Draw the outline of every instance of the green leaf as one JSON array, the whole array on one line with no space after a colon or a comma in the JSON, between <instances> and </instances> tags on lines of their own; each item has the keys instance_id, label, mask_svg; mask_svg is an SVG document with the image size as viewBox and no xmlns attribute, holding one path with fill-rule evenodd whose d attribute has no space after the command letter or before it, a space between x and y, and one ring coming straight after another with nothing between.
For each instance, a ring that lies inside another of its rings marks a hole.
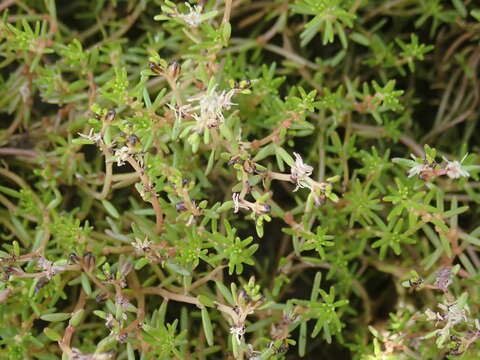
<instances>
[{"instance_id":1,"label":"green leaf","mask_svg":"<svg viewBox=\"0 0 480 360\"><path fill-rule=\"evenodd\" d=\"M54 330L50 328L47 327L43 329L44 334L51 340L53 341L57 341L57 342L62 340L62 336L57 332Z\"/></svg>"},{"instance_id":2,"label":"green leaf","mask_svg":"<svg viewBox=\"0 0 480 360\"><path fill-rule=\"evenodd\" d=\"M234 305L235 303L234 299L230 290L222 283L218 281L215 281L215 283L218 289L222 295L227 301L230 305Z\"/></svg>"},{"instance_id":3,"label":"green leaf","mask_svg":"<svg viewBox=\"0 0 480 360\"><path fill-rule=\"evenodd\" d=\"M298 352L299 356L303 358L305 356L306 352L307 332L307 324L306 322L302 322L300 326L300 330L298 344Z\"/></svg>"},{"instance_id":4,"label":"green leaf","mask_svg":"<svg viewBox=\"0 0 480 360\"><path fill-rule=\"evenodd\" d=\"M210 317L206 308L202 308L201 311L202 319L202 323L206 339L209 346L213 346L213 332Z\"/></svg>"},{"instance_id":5,"label":"green leaf","mask_svg":"<svg viewBox=\"0 0 480 360\"><path fill-rule=\"evenodd\" d=\"M80 309L72 313L69 323L69 325L70 325L75 327L79 325L83 319L84 313L85 313L84 309Z\"/></svg>"},{"instance_id":6,"label":"green leaf","mask_svg":"<svg viewBox=\"0 0 480 360\"><path fill-rule=\"evenodd\" d=\"M81 277L81 281L82 287L85 292L85 294L89 297L91 296L92 292L91 286L87 275L86 274L82 272Z\"/></svg>"},{"instance_id":7,"label":"green leaf","mask_svg":"<svg viewBox=\"0 0 480 360\"><path fill-rule=\"evenodd\" d=\"M204 295L199 295L197 298L200 302L203 305L207 307L215 307L214 300L213 300L208 297Z\"/></svg>"},{"instance_id":8,"label":"green leaf","mask_svg":"<svg viewBox=\"0 0 480 360\"><path fill-rule=\"evenodd\" d=\"M117 219L121 216L119 214L118 212L112 203L107 200L102 200L102 203L104 207L111 216Z\"/></svg>"},{"instance_id":9,"label":"green leaf","mask_svg":"<svg viewBox=\"0 0 480 360\"><path fill-rule=\"evenodd\" d=\"M70 318L71 317L71 313L52 313L50 314L45 314L40 316L40 319L46 321L51 322L55 322L64 321Z\"/></svg>"}]
</instances>

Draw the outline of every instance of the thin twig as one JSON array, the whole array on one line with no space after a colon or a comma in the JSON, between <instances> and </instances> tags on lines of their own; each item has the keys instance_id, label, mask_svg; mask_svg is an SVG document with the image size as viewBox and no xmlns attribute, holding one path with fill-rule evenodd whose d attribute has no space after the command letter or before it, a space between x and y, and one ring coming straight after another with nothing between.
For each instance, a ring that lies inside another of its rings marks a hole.
<instances>
[{"instance_id":1,"label":"thin twig","mask_svg":"<svg viewBox=\"0 0 480 360\"><path fill-rule=\"evenodd\" d=\"M206 276L196 281L192 284L190 286L187 291L191 291L196 288L211 280L214 280L221 271L227 266L224 265L220 265L222 266L219 266L213 270Z\"/></svg>"},{"instance_id":2,"label":"thin twig","mask_svg":"<svg viewBox=\"0 0 480 360\"><path fill-rule=\"evenodd\" d=\"M373 137L383 137L387 135L386 131L383 127L379 127L355 123L351 123L352 129L358 132L366 134ZM403 144L410 148L415 155L423 158L425 156L423 148L412 139L406 135L402 135L399 139Z\"/></svg>"},{"instance_id":3,"label":"thin twig","mask_svg":"<svg viewBox=\"0 0 480 360\"><path fill-rule=\"evenodd\" d=\"M24 149L10 148L0 148L0 155L6 155L21 156L36 157L39 155L37 151Z\"/></svg>"},{"instance_id":4,"label":"thin twig","mask_svg":"<svg viewBox=\"0 0 480 360\"><path fill-rule=\"evenodd\" d=\"M163 212L159 204L158 195L155 190L153 185L144 170L140 165L134 158L130 156L127 160L128 162L134 169L139 175L140 178L146 191L150 192L150 202L154 209L156 217L156 223L155 232L160 233L163 227Z\"/></svg>"},{"instance_id":5,"label":"thin twig","mask_svg":"<svg viewBox=\"0 0 480 360\"><path fill-rule=\"evenodd\" d=\"M5 0L1 3L0 4L0 11L2 11L7 8L14 4L17 1L15 0Z\"/></svg>"},{"instance_id":6,"label":"thin twig","mask_svg":"<svg viewBox=\"0 0 480 360\"><path fill-rule=\"evenodd\" d=\"M225 6L224 13L222 21L223 25L224 24L228 23L230 20L232 5L232 0L225 0Z\"/></svg>"}]
</instances>

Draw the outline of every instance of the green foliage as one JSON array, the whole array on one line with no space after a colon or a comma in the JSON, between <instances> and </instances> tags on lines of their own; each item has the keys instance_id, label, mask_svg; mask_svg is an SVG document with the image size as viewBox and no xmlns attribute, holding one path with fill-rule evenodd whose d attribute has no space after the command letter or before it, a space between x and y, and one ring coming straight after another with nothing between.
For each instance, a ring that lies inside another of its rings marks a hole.
<instances>
[{"instance_id":1,"label":"green foliage","mask_svg":"<svg viewBox=\"0 0 480 360\"><path fill-rule=\"evenodd\" d=\"M297 359L477 359L480 348L480 287L479 159L478 122L480 118L479 73L480 10L474 0L368 1L343 0L247 1L80 0L75 2L22 0L1 2L0 44L0 284L0 359Z\"/></svg>"},{"instance_id":2,"label":"green foliage","mask_svg":"<svg viewBox=\"0 0 480 360\"><path fill-rule=\"evenodd\" d=\"M300 35L302 47L306 45L320 32L323 33L322 38L322 44L325 45L334 41L335 32L340 37L343 46L347 47L347 40L344 27L352 27L356 16L341 6L346 6L347 1L337 0L305 0L297 2L292 5L292 9L294 13L309 15L314 15L314 18L305 25L305 29Z\"/></svg>"}]
</instances>

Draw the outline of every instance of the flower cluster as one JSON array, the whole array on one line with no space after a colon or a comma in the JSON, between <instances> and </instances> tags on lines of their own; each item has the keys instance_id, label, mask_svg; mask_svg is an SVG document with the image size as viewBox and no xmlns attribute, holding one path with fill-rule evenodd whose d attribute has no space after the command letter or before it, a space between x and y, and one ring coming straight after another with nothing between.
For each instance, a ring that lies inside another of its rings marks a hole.
<instances>
[{"instance_id":1,"label":"flower cluster","mask_svg":"<svg viewBox=\"0 0 480 360\"><path fill-rule=\"evenodd\" d=\"M82 138L86 139L95 143L99 143L101 141L102 137L100 133L95 133L93 129L90 129L89 133L87 134L78 133L78 135Z\"/></svg>"},{"instance_id":2,"label":"flower cluster","mask_svg":"<svg viewBox=\"0 0 480 360\"><path fill-rule=\"evenodd\" d=\"M417 164L410 168L410 169L408 172L408 176L409 178L415 176L424 174L433 170L433 169L432 165L428 164Z\"/></svg>"},{"instance_id":3,"label":"flower cluster","mask_svg":"<svg viewBox=\"0 0 480 360\"><path fill-rule=\"evenodd\" d=\"M437 321L447 321L446 327L450 327L463 321L468 321L466 310L460 307L456 302L452 304L439 304L440 309L443 311L442 313L434 312L429 309L426 310L426 315L429 320Z\"/></svg>"},{"instance_id":4,"label":"flower cluster","mask_svg":"<svg viewBox=\"0 0 480 360\"><path fill-rule=\"evenodd\" d=\"M418 176L424 180L428 180L434 177L438 176L445 175L452 179L457 179L461 177L469 178L470 174L466 169L461 166L468 154L463 157L461 161L449 161L447 158L443 157L444 162L443 166L438 164L435 161L429 162L424 159L422 163L418 163L415 156L411 155L415 162L413 166L409 169L408 173L408 177Z\"/></svg>"},{"instance_id":5,"label":"flower cluster","mask_svg":"<svg viewBox=\"0 0 480 360\"><path fill-rule=\"evenodd\" d=\"M72 352L70 358L73 360L107 360L112 359L115 355L115 351L111 350L107 352L103 353L96 353L86 354L82 353L79 349L75 348L72 348Z\"/></svg>"},{"instance_id":6,"label":"flower cluster","mask_svg":"<svg viewBox=\"0 0 480 360\"><path fill-rule=\"evenodd\" d=\"M295 192L300 188L304 188L306 187L311 188L310 184L305 180L311 175L313 171L313 167L304 163L302 158L299 154L294 152L295 160L294 164L291 168L291 177L292 181L296 184Z\"/></svg>"},{"instance_id":7,"label":"flower cluster","mask_svg":"<svg viewBox=\"0 0 480 360\"><path fill-rule=\"evenodd\" d=\"M124 146L115 150L115 157L117 160L117 164L119 167L124 165L127 160L131 154L130 153L130 149L128 146Z\"/></svg>"},{"instance_id":8,"label":"flower cluster","mask_svg":"<svg viewBox=\"0 0 480 360\"><path fill-rule=\"evenodd\" d=\"M253 211L253 213L258 214L256 215L262 214L266 214L270 212L270 207L268 204L260 202L251 202L247 200L240 197L240 193L237 192L232 194L232 198L234 205L234 213L237 213L239 210L241 208Z\"/></svg>"},{"instance_id":9,"label":"flower cluster","mask_svg":"<svg viewBox=\"0 0 480 360\"><path fill-rule=\"evenodd\" d=\"M194 28L198 27L201 24L202 20L201 16L202 10L202 6L198 5L194 5L193 7L187 2L184 4L188 7L189 11L189 12L185 14L180 13L176 13L170 16L180 19L183 21L187 24L187 26Z\"/></svg>"},{"instance_id":10,"label":"flower cluster","mask_svg":"<svg viewBox=\"0 0 480 360\"><path fill-rule=\"evenodd\" d=\"M42 268L47 279L51 280L57 273L66 269L66 266L56 265L49 261L44 258L39 258L37 261L40 268Z\"/></svg>"},{"instance_id":11,"label":"flower cluster","mask_svg":"<svg viewBox=\"0 0 480 360\"><path fill-rule=\"evenodd\" d=\"M135 238L135 241L131 243L137 253L141 255L145 254L151 251L152 247L152 243L147 237L143 240L139 239L140 238Z\"/></svg>"},{"instance_id":12,"label":"flower cluster","mask_svg":"<svg viewBox=\"0 0 480 360\"><path fill-rule=\"evenodd\" d=\"M437 277L435 281L435 286L444 291L446 291L451 284L452 282L452 277L453 273L451 269L452 268L444 268L440 270L436 273Z\"/></svg>"},{"instance_id":13,"label":"flower cluster","mask_svg":"<svg viewBox=\"0 0 480 360\"><path fill-rule=\"evenodd\" d=\"M193 104L196 103L195 105L187 105L180 111L190 113L197 123L197 131L201 134L205 129L217 127L223 123L225 119L222 111L230 109L230 107L237 104L231 102L232 97L237 93L238 89L233 89L226 91L216 92L216 86L214 86L206 92L194 96L188 99L189 103Z\"/></svg>"},{"instance_id":14,"label":"flower cluster","mask_svg":"<svg viewBox=\"0 0 480 360\"><path fill-rule=\"evenodd\" d=\"M245 333L245 326L243 325L235 325L231 327L230 328L230 332L233 336L239 345L241 342L242 338Z\"/></svg>"},{"instance_id":15,"label":"flower cluster","mask_svg":"<svg viewBox=\"0 0 480 360\"><path fill-rule=\"evenodd\" d=\"M443 159L446 163L445 168L444 168L448 177L452 179L456 179L462 177L467 177L467 179L470 175L469 172L462 168L462 164L468 154L466 154L462 159L460 162L456 161L450 161L444 157L443 158Z\"/></svg>"}]
</instances>

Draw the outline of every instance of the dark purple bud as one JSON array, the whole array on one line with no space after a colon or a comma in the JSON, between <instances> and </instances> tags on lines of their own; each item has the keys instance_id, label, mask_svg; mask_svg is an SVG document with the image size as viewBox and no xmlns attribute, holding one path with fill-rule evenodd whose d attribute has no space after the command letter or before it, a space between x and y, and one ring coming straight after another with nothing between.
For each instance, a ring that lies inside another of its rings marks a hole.
<instances>
[{"instance_id":1,"label":"dark purple bud","mask_svg":"<svg viewBox=\"0 0 480 360\"><path fill-rule=\"evenodd\" d=\"M37 282L34 289L35 294L48 283L48 279L45 277L41 277Z\"/></svg>"},{"instance_id":2,"label":"dark purple bud","mask_svg":"<svg viewBox=\"0 0 480 360\"><path fill-rule=\"evenodd\" d=\"M229 159L228 164L229 166L233 165L237 163L242 163L243 161L242 159L237 156L234 156Z\"/></svg>"},{"instance_id":3,"label":"dark purple bud","mask_svg":"<svg viewBox=\"0 0 480 360\"><path fill-rule=\"evenodd\" d=\"M150 70L157 75L161 75L163 72L163 70L158 64L151 62L150 61L149 66Z\"/></svg>"},{"instance_id":4,"label":"dark purple bud","mask_svg":"<svg viewBox=\"0 0 480 360\"><path fill-rule=\"evenodd\" d=\"M179 62L175 61L173 61L168 67L167 72L169 77L174 80L180 75L181 70L181 66Z\"/></svg>"},{"instance_id":5,"label":"dark purple bud","mask_svg":"<svg viewBox=\"0 0 480 360\"><path fill-rule=\"evenodd\" d=\"M86 271L92 271L95 266L95 259L94 255L90 252L88 252L84 254L83 259L83 263Z\"/></svg>"},{"instance_id":6,"label":"dark purple bud","mask_svg":"<svg viewBox=\"0 0 480 360\"><path fill-rule=\"evenodd\" d=\"M139 142L139 138L135 135L130 135L127 139L128 144L133 146L137 144Z\"/></svg>"},{"instance_id":7,"label":"dark purple bud","mask_svg":"<svg viewBox=\"0 0 480 360\"><path fill-rule=\"evenodd\" d=\"M271 209L270 205L264 203L260 203L259 205L258 203L259 209L259 211L264 214L268 214L271 210Z\"/></svg>"},{"instance_id":8,"label":"dark purple bud","mask_svg":"<svg viewBox=\"0 0 480 360\"><path fill-rule=\"evenodd\" d=\"M107 114L105 119L106 119L107 122L111 122L115 119L116 113L117 112L113 109L112 109L110 110L109 110Z\"/></svg>"},{"instance_id":9,"label":"dark purple bud","mask_svg":"<svg viewBox=\"0 0 480 360\"><path fill-rule=\"evenodd\" d=\"M409 283L411 287L416 288L420 287L423 283L425 281L421 278L419 278L415 280L409 280Z\"/></svg>"},{"instance_id":10,"label":"dark purple bud","mask_svg":"<svg viewBox=\"0 0 480 360\"><path fill-rule=\"evenodd\" d=\"M283 343L277 348L277 352L279 353L283 353L287 351L288 350L288 346L284 343Z\"/></svg>"},{"instance_id":11,"label":"dark purple bud","mask_svg":"<svg viewBox=\"0 0 480 360\"><path fill-rule=\"evenodd\" d=\"M126 261L121 265L120 270L120 274L125 277L126 276L130 273L133 268L133 266L131 262L130 261Z\"/></svg>"},{"instance_id":12,"label":"dark purple bud","mask_svg":"<svg viewBox=\"0 0 480 360\"><path fill-rule=\"evenodd\" d=\"M119 343L125 343L128 337L128 333L122 333L118 335L118 339Z\"/></svg>"},{"instance_id":13,"label":"dark purple bud","mask_svg":"<svg viewBox=\"0 0 480 360\"><path fill-rule=\"evenodd\" d=\"M177 212L183 212L187 210L187 208L184 201L181 201L175 204Z\"/></svg>"},{"instance_id":14,"label":"dark purple bud","mask_svg":"<svg viewBox=\"0 0 480 360\"><path fill-rule=\"evenodd\" d=\"M69 256L69 262L72 264L78 264L80 260L77 254L75 253L71 253Z\"/></svg>"},{"instance_id":15,"label":"dark purple bud","mask_svg":"<svg viewBox=\"0 0 480 360\"><path fill-rule=\"evenodd\" d=\"M96 297L95 299L97 303L101 303L105 301L107 299L108 295L105 293L99 293Z\"/></svg>"}]
</instances>

